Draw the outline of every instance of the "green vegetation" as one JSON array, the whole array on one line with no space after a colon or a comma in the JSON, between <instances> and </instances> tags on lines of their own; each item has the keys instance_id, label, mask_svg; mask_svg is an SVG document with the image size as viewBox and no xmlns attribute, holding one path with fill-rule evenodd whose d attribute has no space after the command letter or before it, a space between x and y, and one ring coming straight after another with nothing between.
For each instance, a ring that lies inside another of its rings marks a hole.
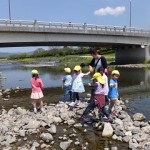
<instances>
[{"instance_id":1,"label":"green vegetation","mask_svg":"<svg viewBox=\"0 0 150 150\"><path fill-rule=\"evenodd\" d=\"M12 55L7 58L10 60L15 60L20 59L29 58L30 57L29 54L25 53L21 53L23 54L18 54Z\"/></svg>"},{"instance_id":2,"label":"green vegetation","mask_svg":"<svg viewBox=\"0 0 150 150\"><path fill-rule=\"evenodd\" d=\"M143 63L147 64L150 64L150 60L146 61Z\"/></svg>"},{"instance_id":3,"label":"green vegetation","mask_svg":"<svg viewBox=\"0 0 150 150\"><path fill-rule=\"evenodd\" d=\"M47 62L52 61L59 62L60 64L59 66L60 68L67 67L67 66L72 68L72 67L76 65L81 65L79 64L84 63L86 64L90 62L92 58L90 55L91 48L83 47L81 47L74 49L70 47L63 47L65 48L57 49L56 48L49 50L45 50L41 48L35 50L32 55L30 55L26 53L11 55L12 56L8 57L8 60L13 60L17 61L21 63L26 63L43 62ZM104 54L108 62L109 63L114 62L114 50L110 49L101 49L101 54Z\"/></svg>"},{"instance_id":4,"label":"green vegetation","mask_svg":"<svg viewBox=\"0 0 150 150\"><path fill-rule=\"evenodd\" d=\"M46 57L51 56L53 57L57 57L69 55L77 55L88 54L90 53L90 49L88 48L81 47L77 49L75 49L68 47L63 47L65 48L57 49L56 48L49 50L45 50L41 48L38 49L34 51L32 55L30 55L26 53L12 55L9 57L8 58L8 59L13 60L17 60L25 58L31 58Z\"/></svg>"}]
</instances>

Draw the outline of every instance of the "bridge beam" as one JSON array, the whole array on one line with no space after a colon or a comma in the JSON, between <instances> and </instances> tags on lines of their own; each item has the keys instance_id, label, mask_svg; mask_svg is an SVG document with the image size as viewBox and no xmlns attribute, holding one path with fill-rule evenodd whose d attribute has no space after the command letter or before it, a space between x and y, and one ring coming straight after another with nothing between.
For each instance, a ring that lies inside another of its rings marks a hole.
<instances>
[{"instance_id":1,"label":"bridge beam","mask_svg":"<svg viewBox=\"0 0 150 150\"><path fill-rule=\"evenodd\" d=\"M119 65L126 64L134 64L143 63L149 60L150 60L150 46L146 46L143 48L140 47L142 46L126 46L122 47L118 47L116 51L115 52L115 60L116 64L121 64Z\"/></svg>"}]
</instances>

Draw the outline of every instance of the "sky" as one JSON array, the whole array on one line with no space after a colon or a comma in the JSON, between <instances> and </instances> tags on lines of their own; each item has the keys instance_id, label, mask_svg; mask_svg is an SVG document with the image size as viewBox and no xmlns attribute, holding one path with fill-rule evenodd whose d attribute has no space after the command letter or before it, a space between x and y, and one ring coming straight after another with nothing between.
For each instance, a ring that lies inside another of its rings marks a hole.
<instances>
[{"instance_id":1,"label":"sky","mask_svg":"<svg viewBox=\"0 0 150 150\"><path fill-rule=\"evenodd\" d=\"M149 8L150 4L150 0L0 0L0 19L9 19L9 1L10 1L11 20L30 20L32 21L35 20L49 22L62 22L69 23L67 22L78 23L83 23L101 25L125 26L130 26L130 12L131 14L131 27L142 28L150 29L150 10ZM37 49L37 47L25 47L21 48L0 48L0 52L28 52ZM129 10L131 5L131 11Z\"/></svg>"}]
</instances>

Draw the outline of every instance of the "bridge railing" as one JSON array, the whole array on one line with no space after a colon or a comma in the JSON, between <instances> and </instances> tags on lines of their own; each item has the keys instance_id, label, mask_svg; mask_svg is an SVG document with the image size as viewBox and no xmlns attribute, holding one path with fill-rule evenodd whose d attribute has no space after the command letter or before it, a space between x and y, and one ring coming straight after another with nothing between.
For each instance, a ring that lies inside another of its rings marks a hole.
<instances>
[{"instance_id":1,"label":"bridge railing","mask_svg":"<svg viewBox=\"0 0 150 150\"><path fill-rule=\"evenodd\" d=\"M80 24L74 23L68 22L70 23L58 22L45 22L34 20L35 21L21 20L10 20L2 19L4 20L0 20L0 28L1 26L10 27L19 27L36 28L56 29L71 30L77 30L86 32L87 31L96 31L109 32L114 33L114 34L119 32L120 33L131 33L146 34L150 34L150 30L144 29L135 28L131 28L124 26L125 27L117 26L105 26L101 25L87 24L86 23Z\"/></svg>"}]
</instances>

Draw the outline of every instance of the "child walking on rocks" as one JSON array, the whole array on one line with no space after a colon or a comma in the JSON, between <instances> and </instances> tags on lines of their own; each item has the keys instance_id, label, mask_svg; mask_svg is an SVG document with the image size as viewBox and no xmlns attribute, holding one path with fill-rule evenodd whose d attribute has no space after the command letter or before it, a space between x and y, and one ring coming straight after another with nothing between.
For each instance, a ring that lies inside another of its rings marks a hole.
<instances>
[{"instance_id":1,"label":"child walking on rocks","mask_svg":"<svg viewBox=\"0 0 150 150\"><path fill-rule=\"evenodd\" d=\"M87 118L86 118L90 110L94 109L97 106L100 112L101 110L103 114L107 117L104 121L108 122L112 122L113 120L111 116L108 112L106 108L105 107L105 98L106 88L104 88L105 82L105 81L100 73L95 73L93 76L92 80L94 81L91 83L89 83L89 87L90 85L93 89L94 87L94 91L91 101L83 113L82 118L81 116L81 121L85 121L86 123Z\"/></svg>"},{"instance_id":2,"label":"child walking on rocks","mask_svg":"<svg viewBox=\"0 0 150 150\"><path fill-rule=\"evenodd\" d=\"M118 84L117 80L119 79L120 75L119 71L117 70L113 70L112 73L112 78L110 79L109 86L108 98L110 99L109 112L113 115L111 116L116 116L117 117L118 116L117 112L116 103L118 99L119 96L118 91Z\"/></svg>"},{"instance_id":3,"label":"child walking on rocks","mask_svg":"<svg viewBox=\"0 0 150 150\"><path fill-rule=\"evenodd\" d=\"M71 89L72 83L72 76L70 75L71 71L71 69L69 68L64 68L65 74L65 76L63 78L62 85L62 89L64 89L64 92L62 101L61 101L58 103L65 104L66 102L68 93L70 96L70 101L72 102L73 101L73 97Z\"/></svg>"},{"instance_id":4,"label":"child walking on rocks","mask_svg":"<svg viewBox=\"0 0 150 150\"><path fill-rule=\"evenodd\" d=\"M78 105L80 104L79 93L81 93L85 92L85 90L82 79L83 77L90 74L90 72L84 73L82 73L81 68L81 66L77 65L74 67L74 72L73 76L72 87L73 96L73 100L69 105L73 107L76 105L74 104ZM75 101L76 99L76 103Z\"/></svg>"},{"instance_id":5,"label":"child walking on rocks","mask_svg":"<svg viewBox=\"0 0 150 150\"><path fill-rule=\"evenodd\" d=\"M32 106L33 104L34 113L37 113L37 104L39 101L40 105L40 109L43 113L43 102L42 98L44 97L42 90L44 86L42 81L43 80L39 78L39 74L37 70L32 70L32 77L30 81L31 85L32 92L31 92Z\"/></svg>"}]
</instances>

